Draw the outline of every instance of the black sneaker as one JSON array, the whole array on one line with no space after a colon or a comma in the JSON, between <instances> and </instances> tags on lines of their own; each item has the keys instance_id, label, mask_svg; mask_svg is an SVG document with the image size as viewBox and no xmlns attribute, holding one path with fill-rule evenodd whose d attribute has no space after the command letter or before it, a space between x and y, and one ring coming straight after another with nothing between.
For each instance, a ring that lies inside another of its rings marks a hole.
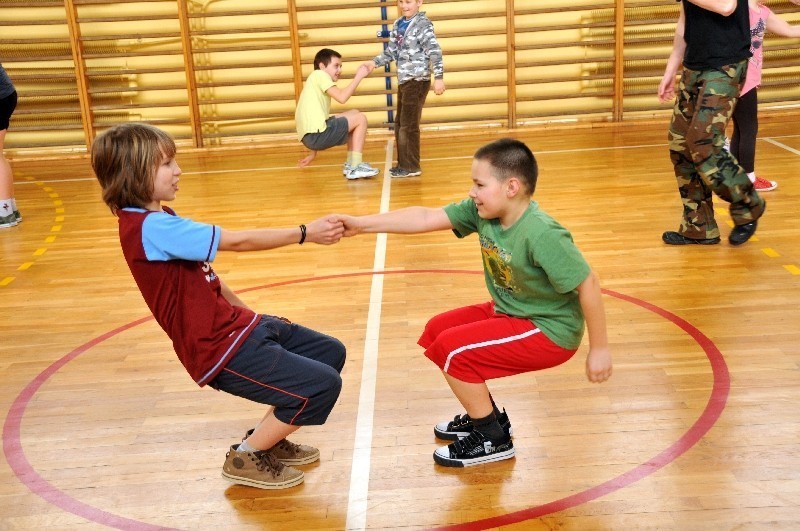
<instances>
[{"instance_id":1,"label":"black sneaker","mask_svg":"<svg viewBox=\"0 0 800 531\"><path fill-rule=\"evenodd\" d=\"M435 436L444 440L456 440L466 437L472 433L474 429L473 423L471 417L467 414L462 415L458 415L450 422L445 421L438 424L434 427ZM502 428L508 436L513 436L513 431L507 414L505 408L497 419Z\"/></svg>"},{"instance_id":2,"label":"black sneaker","mask_svg":"<svg viewBox=\"0 0 800 531\"><path fill-rule=\"evenodd\" d=\"M442 466L453 467L465 467L513 458L515 454L513 443L509 435L498 441L493 441L478 431L472 431L469 436L436 450L433 455L435 462Z\"/></svg>"}]
</instances>

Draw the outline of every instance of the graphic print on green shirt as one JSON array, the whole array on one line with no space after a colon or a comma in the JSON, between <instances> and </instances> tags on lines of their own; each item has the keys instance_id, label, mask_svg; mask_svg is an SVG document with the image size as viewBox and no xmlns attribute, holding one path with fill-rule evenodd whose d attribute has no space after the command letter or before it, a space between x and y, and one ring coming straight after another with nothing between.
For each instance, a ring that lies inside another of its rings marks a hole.
<instances>
[{"instance_id":1,"label":"graphic print on green shirt","mask_svg":"<svg viewBox=\"0 0 800 531\"><path fill-rule=\"evenodd\" d=\"M590 269L567 230L538 207L534 200L520 219L512 226L504 229L497 219L487 220L480 218L473 200L469 198L443 207L458 237L462 238L474 232L478 232L486 286L495 304L496 311L511 316L529 319L544 332L547 337L563 348L574 349L579 347L583 336L584 322L576 289L589 275Z\"/></svg>"}]
</instances>

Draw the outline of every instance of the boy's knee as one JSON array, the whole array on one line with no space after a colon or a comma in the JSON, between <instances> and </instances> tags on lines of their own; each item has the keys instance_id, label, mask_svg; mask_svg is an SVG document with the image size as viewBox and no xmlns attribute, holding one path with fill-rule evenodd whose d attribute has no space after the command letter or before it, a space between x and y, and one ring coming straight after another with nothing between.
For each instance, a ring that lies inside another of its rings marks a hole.
<instances>
[{"instance_id":1,"label":"boy's knee","mask_svg":"<svg viewBox=\"0 0 800 531\"><path fill-rule=\"evenodd\" d=\"M320 405L320 409L323 410L326 417L330 412L338 399L342 389L343 381L339 373L332 370L325 376L324 385L321 386L321 391L315 399Z\"/></svg>"},{"instance_id":2,"label":"boy's knee","mask_svg":"<svg viewBox=\"0 0 800 531\"><path fill-rule=\"evenodd\" d=\"M335 338L331 338L331 342L329 349L331 362L329 365L335 369L339 374L343 370L346 359L346 347L342 342Z\"/></svg>"}]
</instances>

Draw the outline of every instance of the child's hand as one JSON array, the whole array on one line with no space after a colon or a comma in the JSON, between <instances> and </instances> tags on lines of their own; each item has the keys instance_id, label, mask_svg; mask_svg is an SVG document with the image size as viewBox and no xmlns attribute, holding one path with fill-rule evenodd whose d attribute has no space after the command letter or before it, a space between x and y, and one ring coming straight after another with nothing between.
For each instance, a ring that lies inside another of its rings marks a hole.
<instances>
[{"instance_id":1,"label":"child's hand","mask_svg":"<svg viewBox=\"0 0 800 531\"><path fill-rule=\"evenodd\" d=\"M662 80L658 88L658 93L659 101L663 103L669 101L673 100L675 97L675 89L674 91L675 80L673 75L665 75Z\"/></svg>"},{"instance_id":2,"label":"child's hand","mask_svg":"<svg viewBox=\"0 0 800 531\"><path fill-rule=\"evenodd\" d=\"M314 159L316 155L317 152L315 150L311 150L309 155L303 158L298 161L298 167L305 167L309 165Z\"/></svg>"},{"instance_id":3,"label":"child's hand","mask_svg":"<svg viewBox=\"0 0 800 531\"><path fill-rule=\"evenodd\" d=\"M443 80L444 79L435 79L434 82L434 91L436 95L440 95L444 93L445 91L445 84Z\"/></svg>"},{"instance_id":4,"label":"child's hand","mask_svg":"<svg viewBox=\"0 0 800 531\"><path fill-rule=\"evenodd\" d=\"M610 350L606 347L602 348L590 348L586 361L586 373L589 380L594 383L600 383L605 381L612 375L612 364Z\"/></svg>"},{"instance_id":5,"label":"child's hand","mask_svg":"<svg viewBox=\"0 0 800 531\"><path fill-rule=\"evenodd\" d=\"M313 221L307 225L306 231L306 240L317 244L330 245L338 242L344 234L344 225L336 214L331 214Z\"/></svg>"},{"instance_id":6,"label":"child's hand","mask_svg":"<svg viewBox=\"0 0 800 531\"><path fill-rule=\"evenodd\" d=\"M360 233L360 230L357 225L357 218L347 215L339 215L338 220L343 224L344 230L344 236L349 237L354 236Z\"/></svg>"},{"instance_id":7,"label":"child's hand","mask_svg":"<svg viewBox=\"0 0 800 531\"><path fill-rule=\"evenodd\" d=\"M376 67L375 63L372 61L365 61L361 66L361 67L365 67L367 70L367 75L372 73L372 72Z\"/></svg>"},{"instance_id":8,"label":"child's hand","mask_svg":"<svg viewBox=\"0 0 800 531\"><path fill-rule=\"evenodd\" d=\"M368 76L369 72L367 68L366 68L364 64L361 64L357 69L354 78L356 80L360 80Z\"/></svg>"}]
</instances>

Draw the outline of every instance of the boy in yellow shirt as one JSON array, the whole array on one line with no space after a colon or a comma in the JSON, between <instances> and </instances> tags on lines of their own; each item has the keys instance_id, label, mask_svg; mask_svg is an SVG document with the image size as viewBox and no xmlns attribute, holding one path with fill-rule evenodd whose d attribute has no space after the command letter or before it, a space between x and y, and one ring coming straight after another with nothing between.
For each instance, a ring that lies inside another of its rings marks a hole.
<instances>
[{"instance_id":1,"label":"boy in yellow shirt","mask_svg":"<svg viewBox=\"0 0 800 531\"><path fill-rule=\"evenodd\" d=\"M347 144L348 154L343 170L345 177L351 180L372 177L380 171L364 162L362 153L367 130L367 120L365 115L358 110L352 109L336 115L330 116L331 98L344 105L353 94L361 80L369 73L365 66L359 67L352 82L342 90L336 85L341 73L342 64L341 55L332 49L324 48L317 53L314 59L314 70L307 79L299 99L295 115L297 133L301 142L310 150L310 154L299 161L299 167L305 167L315 158L317 151L328 149L335 146Z\"/></svg>"}]
</instances>

